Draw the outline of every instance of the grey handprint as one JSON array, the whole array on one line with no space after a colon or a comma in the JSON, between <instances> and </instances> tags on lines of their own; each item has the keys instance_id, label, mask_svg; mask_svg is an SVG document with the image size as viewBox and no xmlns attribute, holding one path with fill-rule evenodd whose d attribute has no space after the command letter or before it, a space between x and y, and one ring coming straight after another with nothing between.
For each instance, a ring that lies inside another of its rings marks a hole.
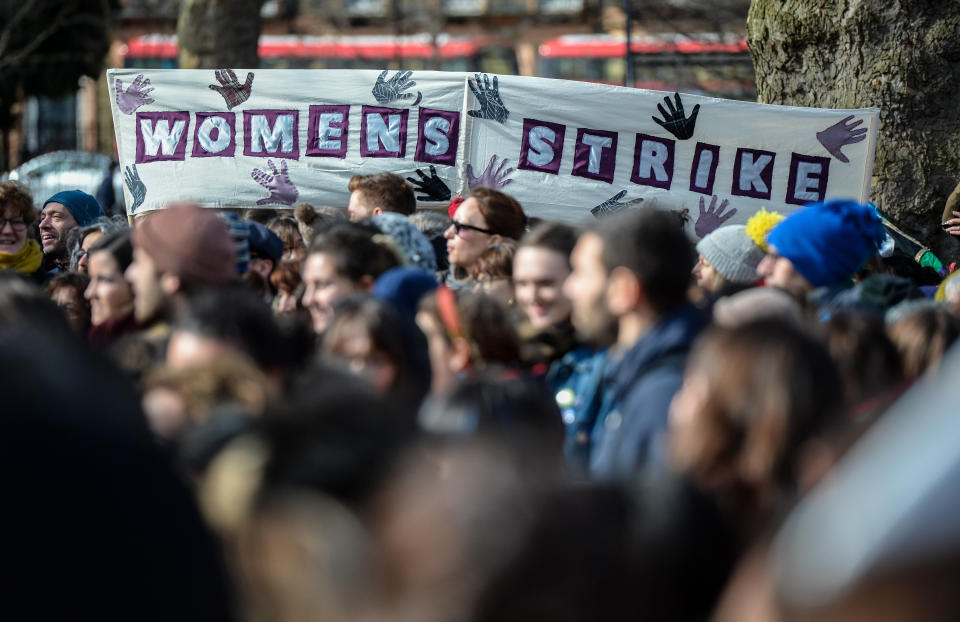
<instances>
[{"instance_id":1,"label":"grey handprint","mask_svg":"<svg viewBox=\"0 0 960 622\"><path fill-rule=\"evenodd\" d=\"M656 105L660 113L664 118L663 121L654 116L650 117L657 123L680 140L685 140L691 138L694 133L696 120L699 112L700 104L695 105L689 118L686 117L682 102L678 92L675 92L674 97L676 105L671 102L669 96L664 98L664 102L669 110L665 110L662 104Z\"/></svg>"},{"instance_id":2,"label":"grey handprint","mask_svg":"<svg viewBox=\"0 0 960 622\"><path fill-rule=\"evenodd\" d=\"M254 76L254 72L248 72L244 83L241 85L237 76L232 69L221 69L215 71L215 76L220 85L209 85L209 88L218 92L224 98L229 110L246 101L251 95Z\"/></svg>"},{"instance_id":3,"label":"grey handprint","mask_svg":"<svg viewBox=\"0 0 960 622\"><path fill-rule=\"evenodd\" d=\"M380 73L371 93L379 103L385 104L400 100L410 99L414 97L412 93L403 92L417 84L411 78L413 71L398 71L390 80L385 80L389 70L385 70ZM422 98L422 93L418 91L416 99L411 105L414 106L418 105Z\"/></svg>"},{"instance_id":4,"label":"grey handprint","mask_svg":"<svg viewBox=\"0 0 960 622\"><path fill-rule=\"evenodd\" d=\"M258 200L256 205L264 205L278 203L286 205L293 205L298 197L299 191L289 178L287 165L286 161L281 161L281 166L279 171L270 159L266 161L272 172L272 175L255 168L251 173L251 177L271 193L269 197Z\"/></svg>"},{"instance_id":5,"label":"grey handprint","mask_svg":"<svg viewBox=\"0 0 960 622\"><path fill-rule=\"evenodd\" d=\"M123 84L120 78L115 80L115 96L118 107L123 114L131 114L138 108L143 105L152 104L155 100L146 96L155 89L149 86L150 82L149 78L144 78L144 74L138 74L125 92L123 89Z\"/></svg>"},{"instance_id":6,"label":"grey handprint","mask_svg":"<svg viewBox=\"0 0 960 622\"><path fill-rule=\"evenodd\" d=\"M855 116L849 115L837 123L816 134L816 138L829 153L838 160L846 164L850 161L841 151L843 146L863 141L866 137L867 128L854 129L863 123L862 119L848 124Z\"/></svg>"},{"instance_id":7,"label":"grey handprint","mask_svg":"<svg viewBox=\"0 0 960 622\"><path fill-rule=\"evenodd\" d=\"M451 190L437 174L435 166L430 165L430 175L428 178L421 169L416 169L416 173L420 179L418 180L411 177L405 179L415 186L415 191L424 193L415 197L417 201L428 202L438 202L449 201L451 197Z\"/></svg>"},{"instance_id":8,"label":"grey handprint","mask_svg":"<svg viewBox=\"0 0 960 622\"><path fill-rule=\"evenodd\" d=\"M507 177L515 170L511 168L503 170L509 160L505 157L494 170L495 164L498 156L493 154L485 170L478 176L474 176L474 170L471 164L467 164L468 185L471 190L478 187L487 187L500 190L513 181Z\"/></svg>"},{"instance_id":9,"label":"grey handprint","mask_svg":"<svg viewBox=\"0 0 960 622\"><path fill-rule=\"evenodd\" d=\"M492 84L487 74L482 75L478 73L475 76L475 82L468 78L468 85L480 104L479 110L469 110L468 114L472 117L491 120L503 123L507 120L509 113L500 96L498 77L494 75Z\"/></svg>"},{"instance_id":10,"label":"grey handprint","mask_svg":"<svg viewBox=\"0 0 960 622\"><path fill-rule=\"evenodd\" d=\"M626 195L627 190L622 190L613 196L590 210L591 214L598 219L620 211L629 207L638 205L644 201L642 197L623 202L619 201Z\"/></svg>"},{"instance_id":11,"label":"grey handprint","mask_svg":"<svg viewBox=\"0 0 960 622\"><path fill-rule=\"evenodd\" d=\"M129 210L131 214L135 213L144 202L147 189L140 177L135 164L125 168L124 175L125 182L134 200Z\"/></svg>"},{"instance_id":12,"label":"grey handprint","mask_svg":"<svg viewBox=\"0 0 960 622\"><path fill-rule=\"evenodd\" d=\"M701 239L721 226L728 220L737 213L737 208L731 208L728 212L723 213L729 204L729 200L725 199L717 206L718 196L712 196L709 207L705 207L705 201L704 197L700 197L699 204L699 215L694 227L696 235Z\"/></svg>"}]
</instances>

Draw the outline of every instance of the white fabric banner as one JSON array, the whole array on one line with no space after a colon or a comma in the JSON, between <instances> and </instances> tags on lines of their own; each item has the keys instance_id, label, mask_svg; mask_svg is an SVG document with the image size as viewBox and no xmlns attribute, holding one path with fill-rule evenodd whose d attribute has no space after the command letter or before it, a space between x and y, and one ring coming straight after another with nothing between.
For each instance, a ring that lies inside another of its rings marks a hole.
<instances>
[{"instance_id":1,"label":"white fabric banner","mask_svg":"<svg viewBox=\"0 0 960 622\"><path fill-rule=\"evenodd\" d=\"M134 215L188 199L209 207L292 207L300 202L345 207L348 201L347 183L352 175L391 171L413 181L420 207L445 207L451 196L466 196L474 185L496 186L517 197L529 216L578 223L661 196L711 229L720 223L741 223L761 207L788 212L808 202L834 197L867 201L879 119L878 109L837 110L785 107L578 82L525 77L443 72L390 72L338 70L152 70L116 69L108 71L113 115L128 211Z\"/></svg>"}]
</instances>

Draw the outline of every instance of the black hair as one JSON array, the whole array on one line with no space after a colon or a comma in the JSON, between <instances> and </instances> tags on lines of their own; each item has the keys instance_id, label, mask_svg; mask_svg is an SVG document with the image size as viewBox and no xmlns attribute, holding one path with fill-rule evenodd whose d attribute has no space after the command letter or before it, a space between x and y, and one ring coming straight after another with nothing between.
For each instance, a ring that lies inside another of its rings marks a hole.
<instances>
[{"instance_id":1,"label":"black hair","mask_svg":"<svg viewBox=\"0 0 960 622\"><path fill-rule=\"evenodd\" d=\"M311 244L308 256L318 253L324 253L332 258L338 273L354 283L360 283L363 278L368 276L375 279L388 270L401 264L396 254L384 244L380 244L375 241L375 236L382 235L379 229L372 225L365 225L354 223L339 223L317 235Z\"/></svg>"},{"instance_id":2,"label":"black hair","mask_svg":"<svg viewBox=\"0 0 960 622\"><path fill-rule=\"evenodd\" d=\"M658 313L664 313L680 305L685 301L695 261L695 255L686 234L677 225L675 216L662 210L642 209L615 214L601 221L596 230L603 242L602 260L608 272L618 267L625 267L634 273L641 284L652 307Z\"/></svg>"},{"instance_id":3,"label":"black hair","mask_svg":"<svg viewBox=\"0 0 960 622\"><path fill-rule=\"evenodd\" d=\"M277 325L270 307L242 284L232 284L221 288L200 290L191 297L176 319L174 329L223 340L231 343L247 355L262 370L269 371L284 367L289 361L287 338Z\"/></svg>"},{"instance_id":4,"label":"black hair","mask_svg":"<svg viewBox=\"0 0 960 622\"><path fill-rule=\"evenodd\" d=\"M88 254L93 256L94 253L104 251L110 253L118 264L120 272L123 273L132 262L133 250L131 239L131 233L129 229L125 229L106 233L89 248Z\"/></svg>"}]
</instances>

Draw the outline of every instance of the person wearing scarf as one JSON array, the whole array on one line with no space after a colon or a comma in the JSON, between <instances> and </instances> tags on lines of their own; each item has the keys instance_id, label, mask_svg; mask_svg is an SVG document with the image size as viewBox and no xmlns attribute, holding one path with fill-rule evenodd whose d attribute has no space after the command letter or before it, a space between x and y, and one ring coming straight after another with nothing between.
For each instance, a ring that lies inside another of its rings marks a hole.
<instances>
[{"instance_id":1,"label":"person wearing scarf","mask_svg":"<svg viewBox=\"0 0 960 622\"><path fill-rule=\"evenodd\" d=\"M29 226L38 218L31 195L25 187L15 181L2 181L0 185L0 270L12 270L26 276L33 276L40 270L43 257L42 250L37 241L28 238Z\"/></svg>"}]
</instances>

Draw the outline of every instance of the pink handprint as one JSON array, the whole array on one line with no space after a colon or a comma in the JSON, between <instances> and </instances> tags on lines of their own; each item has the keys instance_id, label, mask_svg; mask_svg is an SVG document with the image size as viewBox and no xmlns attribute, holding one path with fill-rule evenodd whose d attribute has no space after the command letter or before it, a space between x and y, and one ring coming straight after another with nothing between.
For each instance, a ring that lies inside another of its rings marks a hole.
<instances>
[{"instance_id":1,"label":"pink handprint","mask_svg":"<svg viewBox=\"0 0 960 622\"><path fill-rule=\"evenodd\" d=\"M514 170L513 168L503 169L509 160L505 157L500 163L494 171L494 166L498 156L493 154L486 168L480 176L475 176L473 168L471 164L467 164L468 185L471 190L478 187L487 187L500 190L513 181L509 176Z\"/></svg>"},{"instance_id":2,"label":"pink handprint","mask_svg":"<svg viewBox=\"0 0 960 622\"><path fill-rule=\"evenodd\" d=\"M264 205L278 203L292 206L297 200L299 192L289 177L287 164L282 160L279 172L271 160L266 161L272 172L272 175L256 168L251 172L251 177L271 193L269 197L258 200L256 205Z\"/></svg>"},{"instance_id":3,"label":"pink handprint","mask_svg":"<svg viewBox=\"0 0 960 622\"><path fill-rule=\"evenodd\" d=\"M132 114L135 110L141 106L153 103L155 100L146 96L154 90L154 87L149 87L150 83L149 77L145 79L143 74L138 74L126 91L123 90L122 81L118 78L115 82L116 100L118 107L123 114Z\"/></svg>"}]
</instances>

